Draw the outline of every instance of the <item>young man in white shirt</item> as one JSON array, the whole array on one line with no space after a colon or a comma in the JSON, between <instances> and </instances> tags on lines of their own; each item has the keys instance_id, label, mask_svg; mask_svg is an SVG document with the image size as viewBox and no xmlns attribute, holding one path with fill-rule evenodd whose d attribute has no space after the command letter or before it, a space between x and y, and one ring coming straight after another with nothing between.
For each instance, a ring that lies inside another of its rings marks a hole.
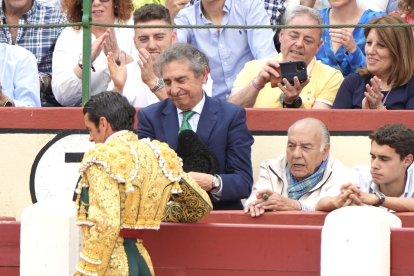
<instances>
[{"instance_id":1,"label":"young man in white shirt","mask_svg":"<svg viewBox=\"0 0 414 276\"><path fill-rule=\"evenodd\" d=\"M114 86L112 90L123 94L134 107L144 107L167 98L163 80L155 67L155 63L162 52L176 42L177 34L173 28L135 28L134 44L139 52L138 56L139 60L131 63L125 66L121 63L119 68L110 55L107 61L113 65L109 67ZM134 25L146 26L144 25L172 25L169 11L164 6L155 4L148 4L134 11ZM212 83L209 82L203 87L208 95L211 95L212 87Z\"/></svg>"},{"instance_id":2,"label":"young man in white shirt","mask_svg":"<svg viewBox=\"0 0 414 276\"><path fill-rule=\"evenodd\" d=\"M410 128L402 124L396 123L381 126L369 135L371 141L371 166L357 166L352 169L352 176L353 182L342 185L340 195L333 197L324 197L316 204L316 210L325 211L331 211L335 209L350 205L368 205L386 208L387 210L399 212L406 211L414 211L414 181L413 176L414 168L412 164L414 153L414 131Z\"/></svg>"}]
</instances>

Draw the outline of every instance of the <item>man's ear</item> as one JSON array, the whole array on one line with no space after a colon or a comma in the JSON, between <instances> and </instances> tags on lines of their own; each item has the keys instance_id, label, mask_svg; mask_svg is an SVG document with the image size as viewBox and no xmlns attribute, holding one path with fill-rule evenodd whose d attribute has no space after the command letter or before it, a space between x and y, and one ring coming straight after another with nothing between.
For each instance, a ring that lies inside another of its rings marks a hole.
<instances>
[{"instance_id":1,"label":"man's ear","mask_svg":"<svg viewBox=\"0 0 414 276\"><path fill-rule=\"evenodd\" d=\"M209 72L210 71L208 66L205 66L202 76L203 76L203 83L204 85L207 81Z\"/></svg>"},{"instance_id":2,"label":"man's ear","mask_svg":"<svg viewBox=\"0 0 414 276\"><path fill-rule=\"evenodd\" d=\"M320 39L318 46L317 52L319 52L320 48L323 43L323 39Z\"/></svg>"},{"instance_id":3,"label":"man's ear","mask_svg":"<svg viewBox=\"0 0 414 276\"><path fill-rule=\"evenodd\" d=\"M323 161L324 161L328 158L330 147L330 143L326 143L326 144L323 150Z\"/></svg>"},{"instance_id":4,"label":"man's ear","mask_svg":"<svg viewBox=\"0 0 414 276\"><path fill-rule=\"evenodd\" d=\"M413 156L414 155L410 154L406 156L403 161L404 168L407 168L412 164L413 160Z\"/></svg>"},{"instance_id":5,"label":"man's ear","mask_svg":"<svg viewBox=\"0 0 414 276\"><path fill-rule=\"evenodd\" d=\"M282 29L281 30L279 34L279 41L280 41L284 34L284 31L286 30Z\"/></svg>"},{"instance_id":6,"label":"man's ear","mask_svg":"<svg viewBox=\"0 0 414 276\"><path fill-rule=\"evenodd\" d=\"M173 29L172 36L172 44L176 43L177 37L177 32L174 30Z\"/></svg>"},{"instance_id":7,"label":"man's ear","mask_svg":"<svg viewBox=\"0 0 414 276\"><path fill-rule=\"evenodd\" d=\"M136 42L136 38L134 34L133 38L134 44L136 49L139 50Z\"/></svg>"},{"instance_id":8,"label":"man's ear","mask_svg":"<svg viewBox=\"0 0 414 276\"><path fill-rule=\"evenodd\" d=\"M101 131L106 132L107 128L108 128L108 124L109 124L106 118L104 117L100 117L99 120L99 129L100 127Z\"/></svg>"}]
</instances>

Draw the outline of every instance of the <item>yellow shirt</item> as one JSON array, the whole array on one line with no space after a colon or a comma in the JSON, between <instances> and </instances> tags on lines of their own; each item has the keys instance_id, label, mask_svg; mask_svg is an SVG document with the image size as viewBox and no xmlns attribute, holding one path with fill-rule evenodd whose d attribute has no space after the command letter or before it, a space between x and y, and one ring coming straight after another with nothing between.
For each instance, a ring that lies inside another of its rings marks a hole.
<instances>
[{"instance_id":1,"label":"yellow shirt","mask_svg":"<svg viewBox=\"0 0 414 276\"><path fill-rule=\"evenodd\" d=\"M313 68L308 68L311 71L309 76L310 80L309 84L305 86L300 94L304 107L308 109L312 108L315 101L322 102L332 106L339 88L343 80L343 76L341 72L329 66L323 64L314 58ZM279 99L282 92L278 87L272 88L269 81L259 93L253 108L283 108L283 107L279 100ZM245 87L251 82L253 78L257 76L262 66L264 66L269 59L264 59L262 60L254 60L247 63L243 69L238 75L234 84L233 90L239 90ZM280 59L283 55L279 54L274 59Z\"/></svg>"}]
</instances>

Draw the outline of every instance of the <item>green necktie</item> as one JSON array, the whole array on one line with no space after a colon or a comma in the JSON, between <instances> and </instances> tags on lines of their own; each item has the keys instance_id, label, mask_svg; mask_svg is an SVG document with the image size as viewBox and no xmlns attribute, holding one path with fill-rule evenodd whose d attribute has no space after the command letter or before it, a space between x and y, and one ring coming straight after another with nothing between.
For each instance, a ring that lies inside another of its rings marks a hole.
<instances>
[{"instance_id":1,"label":"green necktie","mask_svg":"<svg viewBox=\"0 0 414 276\"><path fill-rule=\"evenodd\" d=\"M187 121L197 112L191 111L184 111L182 112L183 118L182 123L178 133L179 135L182 130L186 130L187 129L192 130L192 128L189 122Z\"/></svg>"}]
</instances>

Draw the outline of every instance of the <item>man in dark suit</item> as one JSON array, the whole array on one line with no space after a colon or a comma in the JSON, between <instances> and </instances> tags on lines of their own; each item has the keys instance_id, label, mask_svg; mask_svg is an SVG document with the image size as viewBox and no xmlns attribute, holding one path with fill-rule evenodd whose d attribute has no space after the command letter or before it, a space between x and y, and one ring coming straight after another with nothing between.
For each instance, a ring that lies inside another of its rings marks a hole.
<instances>
[{"instance_id":1,"label":"man in dark suit","mask_svg":"<svg viewBox=\"0 0 414 276\"><path fill-rule=\"evenodd\" d=\"M202 85L206 82L209 71L208 58L202 53L190 45L178 43L171 46L162 53L157 62L157 67L164 81L168 98L138 111L138 135L140 139L146 137L168 143L171 148L175 150L178 144L177 140L179 132L185 129L192 129L198 136L214 153L218 159L221 172L217 175L194 172L189 173L204 190L208 191L213 203L213 210L229 210L244 209L240 199L248 197L251 192L252 183L251 146L254 140L246 125L246 114L244 109L236 105L209 97L202 91Z\"/></svg>"}]
</instances>

